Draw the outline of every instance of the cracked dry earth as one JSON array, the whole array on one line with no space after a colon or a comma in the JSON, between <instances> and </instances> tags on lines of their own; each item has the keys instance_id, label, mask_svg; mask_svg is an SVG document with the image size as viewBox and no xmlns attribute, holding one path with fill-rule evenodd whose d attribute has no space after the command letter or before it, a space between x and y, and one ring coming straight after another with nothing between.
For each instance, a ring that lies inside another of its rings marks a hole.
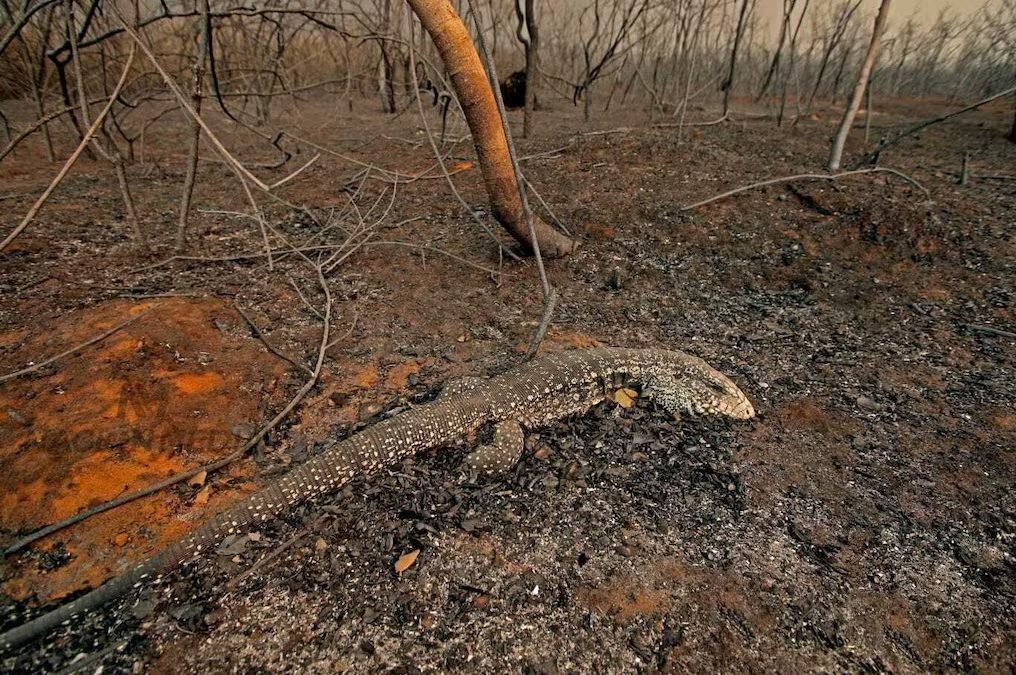
<instances>
[{"instance_id":1,"label":"cracked dry earth","mask_svg":"<svg viewBox=\"0 0 1016 675\"><path fill-rule=\"evenodd\" d=\"M650 130L580 139L555 158L532 162L530 173L586 243L578 253L547 268L563 299L546 350L603 344L679 347L704 358L742 385L760 413L751 423L670 418L639 398L630 410L606 401L588 414L530 434L522 463L506 477L471 481L457 470L467 445L422 455L234 540L156 589L122 602L2 661L4 669L27 672L80 666L83 672L533 672L1010 672L1016 653L1014 346L1013 338L983 328L1012 331L1015 191L1011 183L980 181L961 189L949 174L966 148L975 148L982 173L1001 174L1016 164L1016 147L1002 144L1007 111L987 111L934 131L886 159L930 188L932 202L892 179L775 186L687 214L678 206L752 180L807 170L823 154L832 123L810 119L791 133L747 124L699 129L681 144L668 132ZM429 398L449 376L498 372L516 361L538 307L538 288L528 267L508 275L500 289L455 262L363 251L353 272L337 281L340 312L362 316L351 340L333 353L328 376L294 421L235 476L208 479L219 490L242 490L381 416ZM199 266L126 276L127 261L113 258L104 278L163 291L189 286L258 303L277 343L292 352L314 342L315 322L282 284L258 287L264 270L236 264L227 275ZM461 255L490 260L490 249L452 212L413 226ZM396 221L443 208L430 187L410 184L391 218ZM547 128L522 151L561 147L578 125L571 113L552 113ZM260 385L268 408L301 379L291 372ZM266 356L254 339L227 325L231 349L255 348L241 365ZM30 247L4 274L57 263ZM3 300L5 331L17 329L16 303L41 302L32 295ZM170 493L182 515L196 513L194 487ZM4 570L9 583L37 568L30 556ZM11 600L0 617L15 624L26 608ZM192 368L203 343L196 338L181 367ZM235 327L227 304L206 310ZM95 294L74 300L81 307L110 301ZM399 574L396 563L414 550L419 556ZM482 204L482 189L475 185L467 200Z\"/></svg>"}]
</instances>

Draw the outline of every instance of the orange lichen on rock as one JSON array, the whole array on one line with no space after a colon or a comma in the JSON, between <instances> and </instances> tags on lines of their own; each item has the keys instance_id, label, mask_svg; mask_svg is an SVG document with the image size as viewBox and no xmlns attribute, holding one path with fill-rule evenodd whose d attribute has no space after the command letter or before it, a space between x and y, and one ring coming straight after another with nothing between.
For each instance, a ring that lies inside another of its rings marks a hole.
<instances>
[{"instance_id":1,"label":"orange lichen on rock","mask_svg":"<svg viewBox=\"0 0 1016 675\"><path fill-rule=\"evenodd\" d=\"M176 298L154 303L114 302L76 313L39 330L35 337L18 336L23 343L0 369L6 373L87 340L133 315L149 313L106 339L61 360L38 374L6 382L0 389L0 524L6 541L96 505L230 453L242 441L231 432L237 425L261 423L261 399L273 396L275 384L287 368L242 331L234 333L221 327L243 325L232 308L218 300ZM197 488L170 489L93 517L41 541L7 565L1 591L17 598L55 599L85 586L94 586L130 564L157 551L245 492L218 485L199 502L191 499ZM70 561L48 572L39 565L40 554L55 550L66 551ZM246 467L236 464L226 474L241 475Z\"/></svg>"}]
</instances>

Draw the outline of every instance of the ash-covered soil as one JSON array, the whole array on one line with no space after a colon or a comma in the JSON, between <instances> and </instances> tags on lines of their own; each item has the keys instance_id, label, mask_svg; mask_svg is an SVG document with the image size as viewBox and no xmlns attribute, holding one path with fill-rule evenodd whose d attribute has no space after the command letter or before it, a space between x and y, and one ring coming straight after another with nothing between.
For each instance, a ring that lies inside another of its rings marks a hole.
<instances>
[{"instance_id":1,"label":"ash-covered soil","mask_svg":"<svg viewBox=\"0 0 1016 675\"><path fill-rule=\"evenodd\" d=\"M640 399L630 411L606 402L587 415L532 434L522 463L507 477L474 481L457 470L467 444L422 455L224 545L219 553L173 576L166 586L123 601L1 661L5 671L201 672L634 671L1010 672L1016 650L1014 524L1014 233L1016 183L975 176L1013 174L1016 146L1003 140L1011 112L1000 107L933 128L882 157L926 186L931 196L887 175L772 186L686 213L680 206L754 180L819 170L834 119L811 119L781 131L765 120L691 129L643 129L575 138L578 122L570 112L548 112L538 137L521 143L524 154L564 149L526 162L528 175L560 218L584 241L579 253L547 265L561 298L547 350L600 344L681 348L702 357L740 383L760 412L754 421L673 420ZM539 316L539 288L532 263L507 263L500 286L458 260L406 250L364 247L334 275L339 334L352 324L350 336L329 353L326 377L293 419L245 464L258 483L386 413L426 400L449 376L496 373L511 366ZM270 272L260 260L139 267L166 258L172 237L174 176L163 165L135 178L161 251L145 257L132 249L117 213L116 187L81 174L0 268L3 373L28 361L33 331L124 296L198 292L252 308L274 344L305 362L314 354L320 322L287 283L286 272L303 283L298 262L284 261ZM424 243L496 268L497 254L435 180L402 184L382 227L385 238ZM339 148L358 123L367 130L349 151L402 171L428 167L427 148L372 135L420 139L412 117L378 128L367 116L318 131ZM243 219L209 213L199 219L193 246L200 256L258 249L259 234ZM353 173L347 164L322 160L289 189L296 203L341 203L340 178ZM209 167L198 203L219 212L243 208L223 168ZM274 214L279 228L294 239L340 234L293 214ZM33 573L56 539L5 563L5 581ZM49 168L26 164L14 180L26 206ZM171 491L181 518L204 514L194 485ZM943 109L903 105L876 119L876 129ZM455 176L470 204L484 203L478 175ZM964 151L974 153L974 181L959 187L954 175ZM358 198L369 204L392 193L370 181ZM0 618L14 625L30 610L11 600ZM38 383L80 365L77 358L30 380ZM640 122L620 117L598 121L600 130ZM295 391L304 375L294 368L284 385ZM400 574L396 562L415 550L416 560Z\"/></svg>"}]
</instances>

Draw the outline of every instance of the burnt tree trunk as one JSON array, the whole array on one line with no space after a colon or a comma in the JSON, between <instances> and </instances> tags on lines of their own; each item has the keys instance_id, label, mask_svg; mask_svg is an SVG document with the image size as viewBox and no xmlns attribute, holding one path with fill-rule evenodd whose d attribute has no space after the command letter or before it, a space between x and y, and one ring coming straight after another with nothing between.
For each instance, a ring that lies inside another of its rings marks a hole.
<instances>
[{"instance_id":1,"label":"burnt tree trunk","mask_svg":"<svg viewBox=\"0 0 1016 675\"><path fill-rule=\"evenodd\" d=\"M536 96L539 79L539 32L535 15L534 0L526 0L525 19L529 40L526 46L526 94L523 131L523 136L528 137L531 133L534 114L536 107Z\"/></svg>"},{"instance_id":2,"label":"burnt tree trunk","mask_svg":"<svg viewBox=\"0 0 1016 675\"><path fill-rule=\"evenodd\" d=\"M724 93L723 102L723 109L721 118L725 119L729 116L730 104L734 83L738 53L744 33L745 26L749 5L752 0L742 0L738 21L736 28L731 51L730 63L727 75L722 85L722 89Z\"/></svg>"},{"instance_id":3,"label":"burnt tree trunk","mask_svg":"<svg viewBox=\"0 0 1016 675\"><path fill-rule=\"evenodd\" d=\"M882 0L875 23L868 50L851 97L846 108L838 131L833 143L828 166L829 172L834 172L839 170L845 144L863 97L880 48L882 36L886 26L891 0Z\"/></svg>"}]
</instances>

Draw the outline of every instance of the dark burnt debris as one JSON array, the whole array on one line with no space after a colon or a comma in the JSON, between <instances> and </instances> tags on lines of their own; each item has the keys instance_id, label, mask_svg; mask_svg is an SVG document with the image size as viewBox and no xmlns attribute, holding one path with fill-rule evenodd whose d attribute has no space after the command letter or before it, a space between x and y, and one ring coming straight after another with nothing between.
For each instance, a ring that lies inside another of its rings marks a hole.
<instances>
[{"instance_id":1,"label":"dark burnt debris","mask_svg":"<svg viewBox=\"0 0 1016 675\"><path fill-rule=\"evenodd\" d=\"M505 107L510 110L525 108L526 95L527 77L525 70L520 70L512 73L501 80L500 85L501 94Z\"/></svg>"}]
</instances>

